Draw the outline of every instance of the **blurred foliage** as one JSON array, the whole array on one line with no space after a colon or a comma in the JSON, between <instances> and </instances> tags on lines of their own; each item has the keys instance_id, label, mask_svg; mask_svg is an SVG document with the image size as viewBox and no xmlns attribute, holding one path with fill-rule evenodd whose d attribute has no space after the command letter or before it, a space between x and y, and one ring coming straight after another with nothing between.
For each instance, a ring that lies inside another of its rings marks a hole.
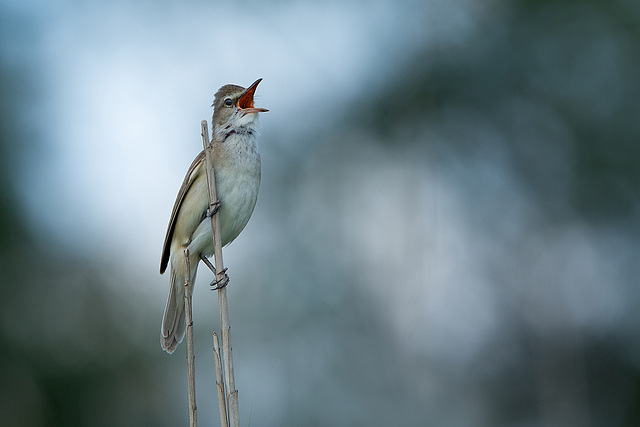
<instances>
[{"instance_id":1,"label":"blurred foliage","mask_svg":"<svg viewBox=\"0 0 640 427\"><path fill-rule=\"evenodd\" d=\"M540 204L552 208L562 204L558 198L566 198L567 205L583 216L597 220L630 219L638 214L638 191L640 187L640 120L640 48L640 17L637 4L630 1L531 1L511 2L502 21L489 20L463 45L445 48L431 47L415 54L410 62L399 67L400 73L372 99L368 97L369 112L361 126L375 128L389 136L398 128L410 128L425 120L437 126L454 115L465 115L496 128L503 137L514 166L540 198ZM569 193L558 192L559 182L547 179L550 165L556 164L558 157L569 162L571 185ZM476 138L460 138L460 152L473 149ZM395 144L411 144L422 140L389 137L387 142ZM557 147L563 140L570 140L570 147ZM540 142L547 132L548 143Z\"/></svg>"},{"instance_id":2,"label":"blurred foliage","mask_svg":"<svg viewBox=\"0 0 640 427\"><path fill-rule=\"evenodd\" d=\"M151 358L131 337L130 326L136 322L132 302L113 292L106 279L113 280L119 275L105 272L98 262L69 254L33 231L25 221L16 192L21 191L21 184L15 177L24 175L15 166L24 154L44 155L39 149L39 129L27 119L38 89L35 77L29 68L34 58L25 55L22 63L11 62L6 51L0 57L0 223L0 364L3 379L0 383L0 410L3 426L103 426L124 425L147 426L175 425L178 420L160 410L169 405L170 393L165 393L157 379L159 364L149 365ZM33 41L16 38L14 48L29 45ZM3 16L2 23L11 23L10 17ZM41 215L47 215L47 207L42 205ZM20 27L20 33L28 33L28 28Z\"/></svg>"},{"instance_id":3,"label":"blurred foliage","mask_svg":"<svg viewBox=\"0 0 640 427\"><path fill-rule=\"evenodd\" d=\"M543 216L540 229L556 229L570 223L588 223L597 230L620 229L637 241L640 237L640 119L640 9L635 1L511 1L499 23L490 18L465 43L451 47L427 46L399 67L394 78L356 104L364 107L351 116L361 130L385 136L379 139L394 149L407 149L423 156L415 147L430 146L431 166L442 160L444 169L467 158L506 152L508 165L536 201L536 207ZM497 425L518 425L519 420L535 418L539 408L530 404L542 396L542 416L573 421L569 425L640 425L640 385L636 315L626 319L628 323L611 336L586 335L581 338L554 330L542 334L523 321L522 313L514 312L513 336L521 340L521 363L503 371L499 377L479 384L489 395ZM570 415L560 407L563 397L582 394L589 405ZM639 278L630 272L623 287L635 300ZM575 383L582 374L570 375L574 369L584 370L585 384ZM477 363L491 364L499 348ZM633 265L638 251L620 256L632 258L626 265ZM466 182L462 185L472 189L476 183ZM614 282L602 286L620 286Z\"/></svg>"},{"instance_id":4,"label":"blurred foliage","mask_svg":"<svg viewBox=\"0 0 640 427\"><path fill-rule=\"evenodd\" d=\"M464 44L418 48L409 62L397 65L392 79L351 104L358 106L336 134L327 135L318 157L333 160L337 145L349 161L358 162L361 148L343 140L344 135L372 134L385 149L423 155L416 147L428 146L432 155L446 166L477 157L506 153L507 161L543 216L536 232L553 234L559 224L584 221L597 229L616 227L637 238L640 172L640 9L634 1L522 1L509 2L494 18L486 20ZM293 373L317 369L326 383L307 384L294 376L282 379L289 391L283 425L325 425L339 417L343 425L412 424L429 409L446 408L463 419L458 425L540 425L533 420L573 419L575 425L640 425L640 364L638 360L637 315L624 317L613 334L537 329L517 303L500 308L511 313L508 338L497 338L474 359L474 366L459 371L429 355L409 356L410 351L401 348L390 326L376 316L377 305L351 288L325 290L327 278L338 276L350 283L361 281L349 260L328 269L322 261L298 262L317 255L313 239L295 255L285 255L283 238L275 261L283 263L276 285L251 289L263 305L273 308L269 324L287 314L291 328L276 328L268 334L278 352L271 356ZM181 385L166 386L182 373L162 375L175 369L175 361L161 353L156 339L160 312L148 314L140 303L114 291L109 283L127 279L92 260L62 251L30 229L18 207L15 159L39 153L32 147L40 137L26 119L39 91L29 67L36 60L27 54L19 64L0 56L0 271L0 365L4 373L0 389L0 411L5 426L56 425L181 425L186 421L186 405L172 401ZM282 187L292 194L316 158L282 171ZM474 417L456 409L456 405L477 393L483 404ZM281 194L260 204L281 204L289 212L310 209ZM520 263L511 271L494 273L498 284L528 273ZM282 290L282 283L308 281L317 276L311 290ZM317 230L340 234L326 216L312 221ZM572 408L566 417L563 396L576 396L586 407ZM630 267L626 285L631 299L639 280ZM315 360L295 359L300 347L311 347ZM36 38L39 33L19 19L14 26ZM421 383L423 371L432 383L443 386L435 393ZM304 244L303 229L291 221L291 232ZM255 325L254 342L267 341L264 330ZM250 318L249 308L233 307L239 318ZM343 186L331 173L324 185ZM236 354L264 351L268 343L259 346ZM319 192L323 205L334 192ZM313 337L301 325L319 329ZM635 265L633 252L622 261ZM399 374L383 367L401 365ZM352 312L350 324L339 315ZM247 330L253 326L246 320L239 330ZM250 424L261 425L258 413ZM427 398L415 390L432 392ZM507 346L514 355L503 356ZM505 285L502 294L513 292Z\"/></svg>"}]
</instances>

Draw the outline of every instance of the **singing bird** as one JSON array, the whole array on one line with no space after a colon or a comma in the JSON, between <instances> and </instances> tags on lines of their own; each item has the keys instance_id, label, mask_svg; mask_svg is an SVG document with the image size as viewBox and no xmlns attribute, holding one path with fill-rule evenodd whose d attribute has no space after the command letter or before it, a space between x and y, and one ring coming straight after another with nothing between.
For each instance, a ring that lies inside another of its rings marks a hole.
<instances>
[{"instance_id":1,"label":"singing bird","mask_svg":"<svg viewBox=\"0 0 640 427\"><path fill-rule=\"evenodd\" d=\"M256 142L258 114L269 110L254 107L254 94L261 78L247 88L230 84L222 86L217 92L212 105L214 109L212 120L212 156L219 207L218 213L223 247L233 241L245 227L255 207L261 178L261 161ZM201 256L207 257L213 254L212 230L209 215L209 202L204 150L197 155L189 168L177 196L170 219L163 247L160 269L161 274L170 266L170 286L161 328L161 347L171 354L184 337L186 327L184 294L186 278L184 250L189 248L190 281L194 281Z\"/></svg>"}]
</instances>

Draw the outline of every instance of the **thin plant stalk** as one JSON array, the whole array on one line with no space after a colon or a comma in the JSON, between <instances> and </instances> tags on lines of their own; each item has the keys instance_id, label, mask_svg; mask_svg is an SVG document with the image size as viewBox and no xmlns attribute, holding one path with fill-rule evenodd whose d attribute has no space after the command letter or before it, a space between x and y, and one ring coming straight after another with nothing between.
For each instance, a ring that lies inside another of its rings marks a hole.
<instances>
[{"instance_id":1,"label":"thin plant stalk","mask_svg":"<svg viewBox=\"0 0 640 427\"><path fill-rule=\"evenodd\" d=\"M224 361L224 376L229 418L229 423L231 427L239 427L238 393L235 387L235 382L233 366L232 353L230 341L230 331L229 314L227 300L227 290L225 286L217 290L218 295L220 318L222 337L222 349ZM209 206L210 212L214 212L214 208L218 206L217 204L218 200L216 192L215 174L211 157L211 152L212 148L209 142L209 134L207 121L201 121L201 133L205 153L206 167L206 172L208 180L209 198ZM214 261L216 270L216 280L222 282L226 277L223 261L221 236L219 220L217 213L210 216L213 233Z\"/></svg>"},{"instance_id":2,"label":"thin plant stalk","mask_svg":"<svg viewBox=\"0 0 640 427\"><path fill-rule=\"evenodd\" d=\"M189 408L189 415L190 427L197 427L197 409L196 402L195 379L195 360L193 334L192 303L192 293L193 287L190 278L189 250L185 248L184 253L186 277L185 288L185 304L187 328L186 330L187 352L187 364L188 386Z\"/></svg>"},{"instance_id":3,"label":"thin plant stalk","mask_svg":"<svg viewBox=\"0 0 640 427\"><path fill-rule=\"evenodd\" d=\"M213 347L216 376L216 385L218 397L219 410L221 422L221 427L228 427L228 422L226 404L224 380L223 379L223 371L220 353L219 341L217 333L213 331Z\"/></svg>"}]
</instances>

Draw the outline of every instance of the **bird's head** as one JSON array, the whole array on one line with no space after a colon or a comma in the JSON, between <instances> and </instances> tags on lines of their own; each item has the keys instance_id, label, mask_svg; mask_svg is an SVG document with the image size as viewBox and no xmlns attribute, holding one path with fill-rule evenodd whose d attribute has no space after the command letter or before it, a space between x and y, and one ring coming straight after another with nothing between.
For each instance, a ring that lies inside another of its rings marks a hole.
<instances>
[{"instance_id":1,"label":"bird's head","mask_svg":"<svg viewBox=\"0 0 640 427\"><path fill-rule=\"evenodd\" d=\"M262 79L258 79L250 86L246 89L240 86L230 84L222 86L215 95L215 98L212 105L214 108L212 122L214 129L214 133L223 130L233 130L242 127L253 127L257 121L257 113L269 111L267 109L254 107L254 94L257 87Z\"/></svg>"}]
</instances>

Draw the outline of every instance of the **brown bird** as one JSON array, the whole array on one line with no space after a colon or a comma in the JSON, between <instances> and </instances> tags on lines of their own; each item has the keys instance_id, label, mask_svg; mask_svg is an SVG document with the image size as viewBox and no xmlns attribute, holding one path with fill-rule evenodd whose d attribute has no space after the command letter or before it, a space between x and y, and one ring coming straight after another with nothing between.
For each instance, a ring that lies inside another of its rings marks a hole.
<instances>
[{"instance_id":1,"label":"brown bird","mask_svg":"<svg viewBox=\"0 0 640 427\"><path fill-rule=\"evenodd\" d=\"M220 202L218 214L220 223L222 245L225 246L234 240L245 227L255 207L261 178L261 162L256 141L258 114L269 110L253 106L255 90L262 79L258 79L248 88L230 84L221 87L216 94L212 105L214 109L212 120L212 160L215 173L217 196ZM207 257L213 254L212 230L208 213L209 203L204 151L201 151L191 164L177 196L170 219L163 247L160 269L161 275L170 264L170 286L161 329L161 347L171 354L185 335L185 304L184 297L186 277L184 255L184 250L189 248L190 279L193 284L201 256Z\"/></svg>"}]
</instances>

